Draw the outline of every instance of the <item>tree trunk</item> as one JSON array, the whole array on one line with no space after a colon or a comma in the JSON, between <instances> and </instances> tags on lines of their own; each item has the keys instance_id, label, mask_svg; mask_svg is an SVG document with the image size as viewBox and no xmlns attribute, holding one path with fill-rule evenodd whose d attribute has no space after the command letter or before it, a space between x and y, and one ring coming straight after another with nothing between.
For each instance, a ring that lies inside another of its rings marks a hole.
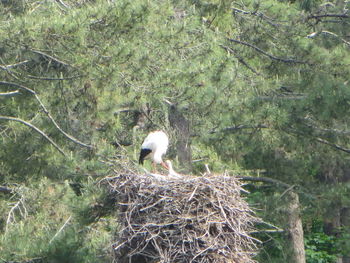
<instances>
[{"instance_id":1,"label":"tree trunk","mask_svg":"<svg viewBox=\"0 0 350 263\"><path fill-rule=\"evenodd\" d=\"M289 262L294 263L306 263L305 254L304 241L302 223L300 213L300 207L299 198L298 194L291 190L286 193L286 201L287 199L286 212L287 216L286 219L286 223L287 237L289 245Z\"/></svg>"},{"instance_id":2,"label":"tree trunk","mask_svg":"<svg viewBox=\"0 0 350 263\"><path fill-rule=\"evenodd\" d=\"M349 234L350 230L350 207L343 207L340 212L340 217L341 225L345 232L346 231L348 232L344 234ZM347 253L342 255L342 263L350 263L350 254L348 251Z\"/></svg>"},{"instance_id":3,"label":"tree trunk","mask_svg":"<svg viewBox=\"0 0 350 263\"><path fill-rule=\"evenodd\" d=\"M326 214L326 217L324 221L324 230L327 235L331 235L337 238L344 238L344 236L350 234L350 207L345 206L338 201L332 202ZM343 249L337 258L336 263L350 263L350 254L347 249Z\"/></svg>"},{"instance_id":4,"label":"tree trunk","mask_svg":"<svg viewBox=\"0 0 350 263\"><path fill-rule=\"evenodd\" d=\"M183 168L184 166L183 172L191 172L192 168L191 167L192 163L190 143L190 126L189 122L174 104L170 104L169 117L169 122L171 127L175 130L176 138L176 149L178 158L180 163Z\"/></svg>"}]
</instances>

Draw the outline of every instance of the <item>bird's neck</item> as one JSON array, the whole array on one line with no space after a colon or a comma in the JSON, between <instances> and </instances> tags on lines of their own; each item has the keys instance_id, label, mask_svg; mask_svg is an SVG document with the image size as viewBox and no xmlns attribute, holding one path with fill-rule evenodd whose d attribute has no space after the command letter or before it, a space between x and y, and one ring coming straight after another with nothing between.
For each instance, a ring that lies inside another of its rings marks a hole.
<instances>
[{"instance_id":1,"label":"bird's neck","mask_svg":"<svg viewBox=\"0 0 350 263\"><path fill-rule=\"evenodd\" d=\"M163 162L161 154L157 154L157 151L154 155L153 159L155 163L159 164Z\"/></svg>"}]
</instances>

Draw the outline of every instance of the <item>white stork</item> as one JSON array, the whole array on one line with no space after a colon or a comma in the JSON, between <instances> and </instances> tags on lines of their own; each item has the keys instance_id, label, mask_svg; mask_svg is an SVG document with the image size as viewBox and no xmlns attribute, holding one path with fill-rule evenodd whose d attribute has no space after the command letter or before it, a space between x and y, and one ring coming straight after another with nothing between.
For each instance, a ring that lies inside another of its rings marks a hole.
<instances>
[{"instance_id":1,"label":"white stork","mask_svg":"<svg viewBox=\"0 0 350 263\"><path fill-rule=\"evenodd\" d=\"M167 165L163 162L162 157L166 152L168 147L169 141L168 136L162 131L155 131L148 134L148 135L143 142L141 148L139 160L139 164L143 164L145 158L150 154L150 156L152 160L152 164L154 171L155 169L157 164L161 164L164 168L168 169Z\"/></svg>"},{"instance_id":2,"label":"white stork","mask_svg":"<svg viewBox=\"0 0 350 263\"><path fill-rule=\"evenodd\" d=\"M168 167L168 172L169 170L168 175L170 177L177 178L181 178L182 176L175 171L174 170L172 166L172 164L170 160L166 160L165 162Z\"/></svg>"}]
</instances>

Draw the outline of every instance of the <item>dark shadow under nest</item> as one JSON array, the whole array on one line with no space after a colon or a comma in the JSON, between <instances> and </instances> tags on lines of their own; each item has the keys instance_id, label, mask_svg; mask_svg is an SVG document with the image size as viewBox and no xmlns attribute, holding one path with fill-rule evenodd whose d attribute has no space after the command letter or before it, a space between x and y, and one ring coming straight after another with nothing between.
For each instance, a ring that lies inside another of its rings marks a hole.
<instances>
[{"instance_id":1,"label":"dark shadow under nest","mask_svg":"<svg viewBox=\"0 0 350 263\"><path fill-rule=\"evenodd\" d=\"M240 181L234 177L225 175L213 175L200 177L186 176L179 178L171 178L164 176L152 176L148 174L118 174L107 179L112 193L118 200L116 204L120 212L119 218L120 228L114 248L116 261L124 263L128 262L160 262L164 263L185 262L225 262L246 263L255 262L252 258L255 254L257 249L256 244L257 240L249 236L255 222L260 221L253 214L247 203L241 196L242 189Z\"/></svg>"}]
</instances>

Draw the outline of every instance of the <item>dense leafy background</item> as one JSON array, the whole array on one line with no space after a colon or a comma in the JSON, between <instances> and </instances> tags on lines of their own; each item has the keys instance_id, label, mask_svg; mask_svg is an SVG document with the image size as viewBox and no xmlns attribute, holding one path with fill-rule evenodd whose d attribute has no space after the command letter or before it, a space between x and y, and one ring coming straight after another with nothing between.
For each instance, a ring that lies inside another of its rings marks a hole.
<instances>
[{"instance_id":1,"label":"dense leafy background","mask_svg":"<svg viewBox=\"0 0 350 263\"><path fill-rule=\"evenodd\" d=\"M350 182L349 152L350 66L349 3L342 1L327 2L315 0L293 1L227 1L221 0L159 1L50 1L17 0L0 2L0 93L18 90L17 86L4 84L10 82L33 89L62 130L94 148L82 147L67 139L50 121L33 94L20 88L17 96L0 96L0 115L20 118L41 129L66 153L65 157L38 133L16 121L0 120L0 184L16 189L15 195L0 194L0 259L5 261L108 262L112 257L110 248L117 229L116 216L98 182L109 173L108 166L100 160L121 158L135 164L142 137L151 129L162 128L171 135L172 141L169 156L176 161L174 146L176 134L169 126L167 100L173 102L190 122L192 137L192 158L199 161L193 163L193 174L199 174L207 162L216 173L225 170L254 175L259 171L264 175L298 187L301 203L308 262L330 262L349 254ZM250 185L249 200L263 219L283 228L283 189L263 184ZM264 241L258 262L283 262L287 260L285 236L279 233L257 236ZM176 169L181 171L181 164L175 162ZM324 14L344 14L329 17ZM308 38L313 31L318 34ZM140 115L148 117L140 121Z\"/></svg>"}]
</instances>

